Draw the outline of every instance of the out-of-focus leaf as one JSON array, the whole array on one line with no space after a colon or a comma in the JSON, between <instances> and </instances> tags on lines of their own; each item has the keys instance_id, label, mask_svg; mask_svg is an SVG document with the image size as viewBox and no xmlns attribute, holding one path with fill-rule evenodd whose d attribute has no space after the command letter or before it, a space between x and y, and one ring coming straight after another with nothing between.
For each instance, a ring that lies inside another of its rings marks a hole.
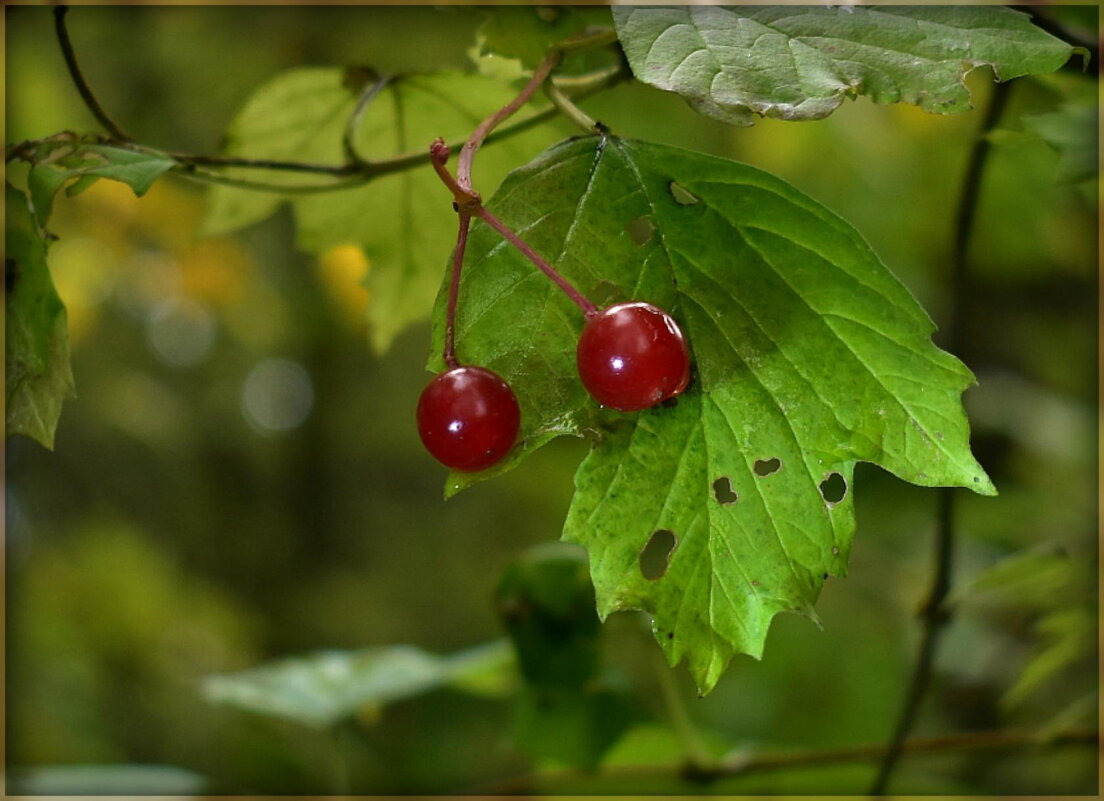
<instances>
[{"instance_id":1,"label":"out-of-focus leaf","mask_svg":"<svg viewBox=\"0 0 1104 801\"><path fill-rule=\"evenodd\" d=\"M1094 177L1098 171L1098 108L1094 105L1067 104L1057 111L1041 114L1025 116L1022 121L1025 127L1040 137L1059 154L1056 178L1061 181L1080 182Z\"/></svg>"},{"instance_id":2,"label":"out-of-focus leaf","mask_svg":"<svg viewBox=\"0 0 1104 801\"><path fill-rule=\"evenodd\" d=\"M66 170L60 169L48 164L35 164L28 172L27 183L31 203L38 226L44 229L52 212L53 202L55 195L69 178L71 174Z\"/></svg>"},{"instance_id":3,"label":"out-of-focus leaf","mask_svg":"<svg viewBox=\"0 0 1104 801\"><path fill-rule=\"evenodd\" d=\"M998 562L980 574L970 583L955 593L959 601L972 602L986 595L996 595L1018 606L1029 608L1044 608L1053 603L1056 593L1060 593L1070 582L1072 565L1068 554L1052 549L1034 549L1012 555Z\"/></svg>"},{"instance_id":4,"label":"out-of-focus leaf","mask_svg":"<svg viewBox=\"0 0 1104 801\"><path fill-rule=\"evenodd\" d=\"M95 176L112 179L129 185L138 196L145 194L156 179L176 165L175 160L161 154L135 151L122 148L103 145L94 145L82 148L81 155L102 159L102 163L82 167L74 171L74 174Z\"/></svg>"},{"instance_id":5,"label":"out-of-focus leaf","mask_svg":"<svg viewBox=\"0 0 1104 801\"><path fill-rule=\"evenodd\" d=\"M207 779L191 771L174 766L145 764L123 764L119 765L58 765L23 769L15 768L9 774L7 791L14 795L75 796L103 795L136 796L191 796L203 793L207 787Z\"/></svg>"},{"instance_id":6,"label":"out-of-focus leaf","mask_svg":"<svg viewBox=\"0 0 1104 801\"><path fill-rule=\"evenodd\" d=\"M555 688L546 686L527 689L521 696L517 713L515 733L519 747L533 757L586 769L595 767L638 715L631 698L626 692L601 686L586 688Z\"/></svg>"},{"instance_id":7,"label":"out-of-focus leaf","mask_svg":"<svg viewBox=\"0 0 1104 801\"><path fill-rule=\"evenodd\" d=\"M496 592L496 606L516 650L520 671L528 684L580 687L598 675L600 660L599 640L600 628L595 609L594 590L590 580L585 553L579 548L562 543L551 543L528 552L505 572Z\"/></svg>"},{"instance_id":8,"label":"out-of-focus leaf","mask_svg":"<svg viewBox=\"0 0 1104 801\"><path fill-rule=\"evenodd\" d=\"M75 395L70 362L66 310L55 289L46 262L47 242L25 195L6 184L5 325L5 369L6 435L25 434L51 449L63 402Z\"/></svg>"},{"instance_id":9,"label":"out-of-focus leaf","mask_svg":"<svg viewBox=\"0 0 1104 801\"><path fill-rule=\"evenodd\" d=\"M496 592L496 604L517 654L518 665L525 684L518 703L515 731L519 747L534 757L589 768L596 765L636 716L627 691L611 685L601 673L601 631L595 609L594 590L589 577L585 552L567 543L549 543L530 550L506 570Z\"/></svg>"},{"instance_id":10,"label":"out-of-focus leaf","mask_svg":"<svg viewBox=\"0 0 1104 801\"><path fill-rule=\"evenodd\" d=\"M404 328L427 315L456 235L456 218L451 208L451 196L435 176L428 160L428 145L439 135L451 141L464 139L482 119L514 98L517 88L477 75L443 73L395 78L377 95L365 113L354 140L361 154L372 161L409 153L426 153L425 166L385 175L343 191L282 196L216 185L210 192L204 232L223 233L266 218L286 199L295 209L300 246L318 254L340 244L359 244L373 267L364 281L373 295L367 309L371 340L378 351L383 351ZM371 73L330 68L302 68L284 73L258 89L228 128L226 154L258 159L281 159L333 165L346 161L341 139L361 92L377 78ZM547 125L481 149L475 163L474 184L487 194L509 169L552 140ZM229 174L286 185L318 184L327 181L324 176L243 169Z\"/></svg>"},{"instance_id":11,"label":"out-of-focus leaf","mask_svg":"<svg viewBox=\"0 0 1104 801\"><path fill-rule=\"evenodd\" d=\"M203 683L203 694L209 701L317 727L326 727L354 714L364 707L378 707L446 686L480 695L497 695L510 685L509 675L512 671L512 654L503 644L493 643L447 657L436 656L414 647L398 645L353 651L329 651L279 661L240 673L209 676Z\"/></svg>"},{"instance_id":12,"label":"out-of-focus leaf","mask_svg":"<svg viewBox=\"0 0 1104 801\"><path fill-rule=\"evenodd\" d=\"M559 144L509 178L488 206L597 304L644 299L670 311L689 338L696 369L690 388L673 404L630 415L599 410L578 382L574 354L583 315L538 271L482 223L472 227L455 328L466 359L499 372L515 389L522 412L521 444L505 461L483 474L450 475L449 491L507 470L556 435L591 433L596 444L576 474L576 491L563 536L588 548L600 615L641 608L653 614L655 631L672 664L685 659L703 692L712 687L735 652L761 654L770 619L780 610L810 613L826 575L843 575L854 529L852 473L856 460L875 462L904 479L925 486L965 486L986 495L996 491L972 455L960 394L974 379L961 362L931 344L932 321L851 227L790 186L746 165L652 144L592 136ZM653 538L666 543L666 569L647 574L640 562ZM443 338L445 285L439 294L434 341Z\"/></svg>"},{"instance_id":13,"label":"out-of-focus leaf","mask_svg":"<svg viewBox=\"0 0 1104 801\"><path fill-rule=\"evenodd\" d=\"M1043 617L1036 623L1035 630L1042 644L1027 662L1019 678L1002 699L1003 703L1012 706L1018 705L1048 682L1054 681L1068 668L1079 663L1091 662L1096 649L1098 632L1095 618L1089 609L1081 607L1058 609Z\"/></svg>"},{"instance_id":14,"label":"out-of-focus leaf","mask_svg":"<svg viewBox=\"0 0 1104 801\"><path fill-rule=\"evenodd\" d=\"M636 77L661 89L677 92L701 113L738 125L751 125L754 114L792 120L818 119L829 115L847 97L868 95L877 103L907 102L932 112L951 113L969 109L969 95L964 83L965 74L978 66L991 65L999 80L1058 69L1071 55L1073 48L1034 26L1026 14L997 6L766 6L754 7L689 6L672 8L623 6L612 9L618 33Z\"/></svg>"},{"instance_id":15,"label":"out-of-focus leaf","mask_svg":"<svg viewBox=\"0 0 1104 801\"><path fill-rule=\"evenodd\" d=\"M520 60L523 65L531 69L541 62L554 45L590 27L603 27L612 28L613 24L607 9L581 6L500 6L486 9L487 18L479 32L482 39L481 52Z\"/></svg>"}]
</instances>

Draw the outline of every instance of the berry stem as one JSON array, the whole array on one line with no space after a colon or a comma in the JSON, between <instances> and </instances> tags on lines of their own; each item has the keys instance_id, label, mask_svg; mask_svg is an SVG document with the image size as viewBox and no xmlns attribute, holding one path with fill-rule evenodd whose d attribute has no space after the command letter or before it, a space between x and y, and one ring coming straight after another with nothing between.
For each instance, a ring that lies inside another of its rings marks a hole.
<instances>
[{"instance_id":1,"label":"berry stem","mask_svg":"<svg viewBox=\"0 0 1104 801\"><path fill-rule=\"evenodd\" d=\"M475 153L489 133L501 122L515 113L528 101L536 90L546 79L561 57L560 51L555 50L550 52L538 66L527 84L512 101L484 120L473 132L462 148L458 158L457 175L457 183L468 192L473 192L471 181L472 164Z\"/></svg>"},{"instance_id":2,"label":"berry stem","mask_svg":"<svg viewBox=\"0 0 1104 801\"><path fill-rule=\"evenodd\" d=\"M450 369L460 366L456 356L455 347L455 320L461 271L467 240L471 217L470 212L460 210L457 242L454 252L452 269L446 312L445 343L443 357L446 364Z\"/></svg>"},{"instance_id":3,"label":"berry stem","mask_svg":"<svg viewBox=\"0 0 1104 801\"><path fill-rule=\"evenodd\" d=\"M524 255L560 288L582 311L588 320L598 315L598 308L583 295L529 245L483 206L478 206L473 213L489 225Z\"/></svg>"}]
</instances>

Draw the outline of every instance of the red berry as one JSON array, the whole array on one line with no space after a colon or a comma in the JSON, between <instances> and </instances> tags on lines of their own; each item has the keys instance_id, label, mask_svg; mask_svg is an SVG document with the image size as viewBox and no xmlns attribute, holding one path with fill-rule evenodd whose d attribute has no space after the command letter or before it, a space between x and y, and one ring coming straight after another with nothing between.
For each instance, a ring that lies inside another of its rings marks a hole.
<instances>
[{"instance_id":1,"label":"red berry","mask_svg":"<svg viewBox=\"0 0 1104 801\"><path fill-rule=\"evenodd\" d=\"M682 392L689 381L689 350L681 331L671 316L649 303L632 302L614 305L600 312L585 324L577 346L577 367L584 386L599 403L623 411L636 411L651 407Z\"/></svg>"},{"instance_id":2,"label":"red berry","mask_svg":"<svg viewBox=\"0 0 1104 801\"><path fill-rule=\"evenodd\" d=\"M434 377L422 392L417 409L417 424L423 444L436 459L446 466L460 471L473 472L485 469L501 460L515 444L520 424L520 414L516 397L507 383L495 373L485 368L474 366L463 366L450 369Z\"/></svg>"}]
</instances>

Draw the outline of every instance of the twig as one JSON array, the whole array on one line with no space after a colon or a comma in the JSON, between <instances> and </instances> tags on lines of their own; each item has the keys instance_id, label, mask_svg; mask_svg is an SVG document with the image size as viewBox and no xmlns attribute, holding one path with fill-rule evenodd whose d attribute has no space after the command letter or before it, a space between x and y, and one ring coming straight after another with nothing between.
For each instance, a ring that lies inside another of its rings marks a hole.
<instances>
[{"instance_id":1,"label":"twig","mask_svg":"<svg viewBox=\"0 0 1104 801\"><path fill-rule=\"evenodd\" d=\"M955 533L954 524L955 489L947 487L939 490L933 578L928 595L921 610L922 628L921 639L909 683L893 734L887 746L870 792L871 796L884 794L906 739L912 728L929 686L939 637L951 617L945 602L951 587ZM964 359L965 338L963 333L968 316L969 291L968 248L976 214L983 173L990 147L988 135L998 121L1007 102L1010 83L996 83L987 110L971 149L956 213L951 259L951 306L945 327L948 348Z\"/></svg>"},{"instance_id":2,"label":"twig","mask_svg":"<svg viewBox=\"0 0 1104 801\"><path fill-rule=\"evenodd\" d=\"M457 163L457 182L468 191L472 190L471 177L472 163L475 153L488 135L497 125L515 113L527 102L539 86L543 83L562 56L558 51L551 51L534 72L528 83L513 100L485 119L473 132L460 151Z\"/></svg>"},{"instance_id":3,"label":"twig","mask_svg":"<svg viewBox=\"0 0 1104 801\"><path fill-rule=\"evenodd\" d=\"M131 137L106 113L92 92L79 66L67 29L65 19L69 6L61 5L54 8L55 25L56 33L68 71L82 99L89 110L97 120L115 139L125 142L133 141Z\"/></svg>"},{"instance_id":4,"label":"twig","mask_svg":"<svg viewBox=\"0 0 1104 801\"><path fill-rule=\"evenodd\" d=\"M884 744L873 744L838 748L769 752L754 754L740 752L729 755L715 764L711 771L688 772L685 766L674 764L618 765L603 767L600 774L603 779L632 778L648 779L690 775L697 784L758 774L808 769L826 766L877 761L884 754ZM1099 745L1099 733L1092 729L1071 730L1046 738L1034 732L1013 729L962 733L934 737L912 738L903 743L902 753L913 755L937 753L993 750L1024 747L1054 747L1072 745ZM475 790L484 795L502 795L531 792L538 782L544 791L549 784L593 777L593 773L572 769L517 777Z\"/></svg>"},{"instance_id":5,"label":"twig","mask_svg":"<svg viewBox=\"0 0 1104 801\"><path fill-rule=\"evenodd\" d=\"M555 108L587 133L594 133L599 130L599 124L575 104L571 100L560 88L550 81L546 81L544 85L544 92Z\"/></svg>"},{"instance_id":6,"label":"twig","mask_svg":"<svg viewBox=\"0 0 1104 801\"><path fill-rule=\"evenodd\" d=\"M343 149L350 165L365 165L370 163L368 159L364 159L357 151L355 144L355 136L364 112L375 97L389 82L389 76L381 75L363 91L354 109L347 122L343 137Z\"/></svg>"},{"instance_id":7,"label":"twig","mask_svg":"<svg viewBox=\"0 0 1104 801\"><path fill-rule=\"evenodd\" d=\"M452 369L459 366L455 348L455 326L456 310L461 272L471 217L470 213L462 209L459 213L459 221L457 243L454 250L452 270L447 304L444 354L443 358L448 368Z\"/></svg>"},{"instance_id":8,"label":"twig","mask_svg":"<svg viewBox=\"0 0 1104 801\"><path fill-rule=\"evenodd\" d=\"M421 150L371 162L359 159L350 149L352 131L367 104L383 87L384 79L380 79L363 93L346 128L343 143L350 159L346 164L331 165L279 160L169 152L139 145L106 113L90 89L78 64L65 21L68 6L57 6L55 10L56 34L70 75L86 107L111 135L101 143L132 148L169 157L181 164L174 172L193 180L281 194L311 194L350 188L364 184L377 177L425 165L425 152ZM579 99L626 80L632 74L621 64L586 75L554 78L553 82ZM326 175L350 179L316 184L282 184L238 178L199 169L201 167L254 169ZM553 106L494 131L495 122L484 133L484 143L496 142L529 129L555 116L561 110ZM608 44L608 33L570 41L563 49L577 49ZM6 151L6 160L29 157L27 147L47 140L35 140Z\"/></svg>"},{"instance_id":9,"label":"twig","mask_svg":"<svg viewBox=\"0 0 1104 801\"><path fill-rule=\"evenodd\" d=\"M661 694L670 724L682 742L688 770L683 771L695 775L716 771L717 766L689 715L675 680L675 673L666 662L661 651L653 646L649 648L651 652Z\"/></svg>"}]
</instances>

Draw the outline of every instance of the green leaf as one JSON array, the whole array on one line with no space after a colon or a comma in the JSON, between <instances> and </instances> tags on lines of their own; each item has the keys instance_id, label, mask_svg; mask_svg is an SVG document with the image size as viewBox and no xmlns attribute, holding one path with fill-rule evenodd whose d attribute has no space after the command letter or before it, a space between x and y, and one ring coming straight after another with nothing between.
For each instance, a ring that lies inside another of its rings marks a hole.
<instances>
[{"instance_id":1,"label":"green leaf","mask_svg":"<svg viewBox=\"0 0 1104 801\"><path fill-rule=\"evenodd\" d=\"M72 174L84 176L95 176L112 179L129 185L137 196L145 194L157 178L175 166L178 162L162 154L151 152L140 152L122 148L103 145L85 146L80 153L86 158L90 156L103 162L75 170Z\"/></svg>"},{"instance_id":2,"label":"green leaf","mask_svg":"<svg viewBox=\"0 0 1104 801\"><path fill-rule=\"evenodd\" d=\"M562 543L552 543L532 550L506 570L495 593L496 607L515 648L521 673L528 684L535 685L581 687L598 675L600 663L599 622L595 612L595 598L587 567L586 556L582 549Z\"/></svg>"},{"instance_id":3,"label":"green leaf","mask_svg":"<svg viewBox=\"0 0 1104 801\"><path fill-rule=\"evenodd\" d=\"M210 676L204 680L203 693L209 701L317 727L329 726L365 707L378 707L446 686L479 695L495 695L510 684L503 674L512 674L512 653L505 643L491 643L448 657L440 657L410 646L399 645L352 651L329 651L279 661L240 673Z\"/></svg>"},{"instance_id":4,"label":"green leaf","mask_svg":"<svg viewBox=\"0 0 1104 801\"><path fill-rule=\"evenodd\" d=\"M276 195L221 186L212 189L204 231L220 234L266 218L284 199L292 203L297 222L299 245L316 254L341 244L360 244L371 265L365 282L373 296L367 308L372 342L378 351L384 351L401 331L429 313L445 258L455 242L456 228L450 207L451 197L430 168L427 155L425 166L382 176L352 188L324 193ZM372 75L333 68L309 68L287 72L260 88L233 122L228 133L227 154L259 159L282 159L336 165L346 160L341 142L347 122ZM467 136L479 121L515 97L516 88L480 76L453 73L396 78L370 103L354 140L362 156L376 160L403 154L428 152L429 144L439 135L453 141ZM487 192L514 166L550 142L553 134L543 127L481 148L474 172L475 185ZM232 175L287 184L320 184L326 180L319 176L240 169Z\"/></svg>"},{"instance_id":5,"label":"green leaf","mask_svg":"<svg viewBox=\"0 0 1104 801\"><path fill-rule=\"evenodd\" d=\"M624 691L596 685L591 687L570 689L549 687L531 688L521 694L515 722L515 737L520 748L531 756L586 769L594 768L639 715L630 695Z\"/></svg>"},{"instance_id":6,"label":"green leaf","mask_svg":"<svg viewBox=\"0 0 1104 801\"><path fill-rule=\"evenodd\" d=\"M52 450L56 428L63 402L75 395L70 363L66 311L53 285L46 260L47 242L26 196L6 184L6 211L7 217L5 273L7 291L5 301L6 435L25 434Z\"/></svg>"},{"instance_id":7,"label":"green leaf","mask_svg":"<svg viewBox=\"0 0 1104 801\"><path fill-rule=\"evenodd\" d=\"M592 26L613 27L608 11L601 8L536 6L502 6L484 10L488 17L479 30L482 42L481 52L520 60L523 65L531 69L537 66L554 46Z\"/></svg>"},{"instance_id":8,"label":"green leaf","mask_svg":"<svg viewBox=\"0 0 1104 801\"><path fill-rule=\"evenodd\" d=\"M1070 103L1053 112L1024 116L1023 121L1025 128L1039 136L1060 155L1056 175L1057 180L1075 183L1093 178L1098 172L1097 146L1098 142L1098 110L1095 104L1076 104Z\"/></svg>"},{"instance_id":9,"label":"green leaf","mask_svg":"<svg viewBox=\"0 0 1104 801\"><path fill-rule=\"evenodd\" d=\"M829 115L845 98L868 94L876 103L907 102L932 112L951 113L969 109L969 95L963 79L975 67L990 65L999 80L1056 70L1069 58L1074 49L1032 25L1029 15L995 6L837 6L833 7L781 6L745 7L693 6L670 8L625 6L612 9L619 36L635 76L648 84L682 95L698 112L738 125L751 125L754 114L792 120L818 119Z\"/></svg>"},{"instance_id":10,"label":"green leaf","mask_svg":"<svg viewBox=\"0 0 1104 801\"><path fill-rule=\"evenodd\" d=\"M512 383L522 411L521 444L494 471L449 476L449 492L510 468L550 439L563 434L591 436L594 446L580 468L563 538L588 547L600 616L625 608L651 611L657 636L673 664L685 658L702 691L711 688L734 653L761 654L769 620L780 610L809 613L826 575L843 575L855 523L851 487L855 461L874 462L907 481L926 486L965 486L985 495L996 491L969 451L969 431L959 396L974 378L958 360L931 344L932 321L850 226L782 181L745 165L663 146L592 136L562 143L510 176L488 206L599 306L628 299L646 300L669 310L689 338L695 366L691 387L674 404L631 415L598 409L579 384L573 359L583 316L542 274L480 222L471 232L456 321L460 360L485 365ZM435 342L442 343L446 287L442 287L435 316Z\"/></svg>"},{"instance_id":11,"label":"green leaf","mask_svg":"<svg viewBox=\"0 0 1104 801\"><path fill-rule=\"evenodd\" d=\"M55 765L24 769L14 768L10 773L8 791L17 795L73 796L88 795L180 796L200 795L207 789L208 783L205 777L180 767L150 764L121 764L117 765Z\"/></svg>"},{"instance_id":12,"label":"green leaf","mask_svg":"<svg viewBox=\"0 0 1104 801\"><path fill-rule=\"evenodd\" d=\"M56 194L69 178L71 174L66 170L62 170L47 164L36 164L28 171L27 184L34 213L35 219L39 227L44 229L52 212L53 201Z\"/></svg>"}]
</instances>

